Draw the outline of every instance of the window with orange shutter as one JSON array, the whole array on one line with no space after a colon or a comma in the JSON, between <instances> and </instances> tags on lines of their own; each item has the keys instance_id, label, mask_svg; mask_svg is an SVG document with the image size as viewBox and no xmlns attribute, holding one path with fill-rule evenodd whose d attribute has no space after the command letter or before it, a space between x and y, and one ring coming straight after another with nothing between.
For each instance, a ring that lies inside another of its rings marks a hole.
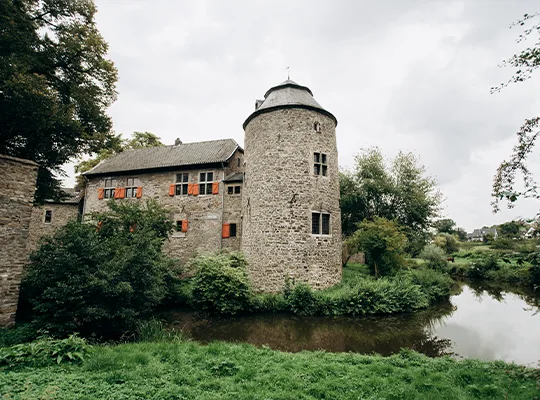
<instances>
[{"instance_id":1,"label":"window with orange shutter","mask_svg":"<svg viewBox=\"0 0 540 400\"><path fill-rule=\"evenodd\" d=\"M222 229L222 237L225 238L229 238L230 236L230 224L223 224Z\"/></svg>"}]
</instances>

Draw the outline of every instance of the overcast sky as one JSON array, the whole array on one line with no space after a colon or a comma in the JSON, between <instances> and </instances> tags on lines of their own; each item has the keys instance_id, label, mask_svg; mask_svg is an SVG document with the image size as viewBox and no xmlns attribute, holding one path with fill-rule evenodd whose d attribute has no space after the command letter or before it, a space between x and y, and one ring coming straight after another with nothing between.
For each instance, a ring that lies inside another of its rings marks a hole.
<instances>
[{"instance_id":1,"label":"overcast sky","mask_svg":"<svg viewBox=\"0 0 540 400\"><path fill-rule=\"evenodd\" d=\"M436 177L445 196L444 214L468 230L521 216L532 217L539 209L539 201L519 201L516 208L493 215L490 208L492 179L498 165L509 154L515 142L515 132L525 118L540 114L540 76L492 95L489 88L511 77L512 70L499 68L500 62L520 49L515 40L521 32L508 26L524 14L540 11L540 3L532 0L476 0L314 1L258 1L96 0L98 28L110 46L110 57L119 69L118 100L110 109L115 131L127 136L134 131L150 131L161 137L166 144L172 144L177 137L186 142L232 137L243 146L242 124L254 108L254 100L263 97L266 90L287 78L286 66L290 66L291 79L311 88L317 101L338 118L337 137L340 166L350 168L359 149L378 145L389 158L401 150L419 155L429 174ZM539 163L534 170L540 175Z\"/></svg>"}]
</instances>

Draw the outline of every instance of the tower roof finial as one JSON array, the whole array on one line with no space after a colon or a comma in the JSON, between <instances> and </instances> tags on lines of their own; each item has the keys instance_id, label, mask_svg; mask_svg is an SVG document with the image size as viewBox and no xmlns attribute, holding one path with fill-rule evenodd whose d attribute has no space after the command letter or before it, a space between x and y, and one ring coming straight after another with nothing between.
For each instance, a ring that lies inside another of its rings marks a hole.
<instances>
[{"instance_id":1,"label":"tower roof finial","mask_svg":"<svg viewBox=\"0 0 540 400\"><path fill-rule=\"evenodd\" d=\"M286 67L287 71L287 80L290 80L290 67L288 66Z\"/></svg>"}]
</instances>

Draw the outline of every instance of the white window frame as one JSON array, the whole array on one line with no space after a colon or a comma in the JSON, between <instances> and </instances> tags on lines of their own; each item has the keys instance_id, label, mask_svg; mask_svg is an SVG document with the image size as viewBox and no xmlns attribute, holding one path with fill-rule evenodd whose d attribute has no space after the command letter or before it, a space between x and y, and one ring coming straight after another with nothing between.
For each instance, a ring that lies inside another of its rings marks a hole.
<instances>
[{"instance_id":1,"label":"white window frame","mask_svg":"<svg viewBox=\"0 0 540 400\"><path fill-rule=\"evenodd\" d=\"M327 153L319 152L314 152L313 155L313 174L316 176L320 176L327 177L328 175L328 155ZM318 166L318 171L316 170L317 168Z\"/></svg>"},{"instance_id":2,"label":"white window frame","mask_svg":"<svg viewBox=\"0 0 540 400\"><path fill-rule=\"evenodd\" d=\"M128 177L130 178L126 178L126 189L125 198L136 198L137 187L139 186L139 179L136 177ZM130 179L131 181L131 186L130 183Z\"/></svg>"},{"instance_id":3,"label":"white window frame","mask_svg":"<svg viewBox=\"0 0 540 400\"><path fill-rule=\"evenodd\" d=\"M104 199L114 199L114 196L117 185L117 179L115 178L105 178L104 189Z\"/></svg>"},{"instance_id":4,"label":"white window frame","mask_svg":"<svg viewBox=\"0 0 540 400\"><path fill-rule=\"evenodd\" d=\"M204 172L199 172L199 183L198 181L199 189L199 195L205 196L206 195L212 195L212 185L215 181L215 179L216 175L214 171L202 171ZM212 180L208 181L208 174L211 173L212 175ZM201 189L202 185L206 185L204 187L205 189L203 194ZM205 180L201 180L201 175L204 174ZM210 193L208 193L208 188L209 190Z\"/></svg>"},{"instance_id":5,"label":"white window frame","mask_svg":"<svg viewBox=\"0 0 540 400\"><path fill-rule=\"evenodd\" d=\"M190 182L190 176L189 172L180 172L175 174L175 196L188 196L188 185ZM178 178L179 175L182 175L182 181L179 181ZM187 176L187 180L183 180L185 176ZM185 188L185 194L184 191L184 186Z\"/></svg>"},{"instance_id":6,"label":"white window frame","mask_svg":"<svg viewBox=\"0 0 540 400\"><path fill-rule=\"evenodd\" d=\"M316 210L312 210L311 213L311 217L310 221L311 221L310 227L312 236L319 237L328 237L332 236L332 217L330 212ZM313 233L313 217L314 213L319 215L318 233ZM328 215L328 232L327 234L323 233L323 215Z\"/></svg>"}]
</instances>

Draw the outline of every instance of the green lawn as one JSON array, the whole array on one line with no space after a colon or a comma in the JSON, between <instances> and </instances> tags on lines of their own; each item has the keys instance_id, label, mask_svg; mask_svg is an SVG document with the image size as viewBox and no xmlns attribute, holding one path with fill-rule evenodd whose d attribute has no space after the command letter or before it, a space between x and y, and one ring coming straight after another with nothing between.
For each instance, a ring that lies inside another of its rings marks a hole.
<instances>
[{"instance_id":1,"label":"green lawn","mask_svg":"<svg viewBox=\"0 0 540 400\"><path fill-rule=\"evenodd\" d=\"M436 399L440 400L489 399L531 399L538 394L535 381L517 374L522 368L500 362L484 362L472 360L455 361L449 358L431 359L417 353L407 351L393 357L368 356L346 353L337 354L318 352L287 353L245 345L218 343L204 346L191 342L178 343L140 343L97 347L92 356L82 365L74 365L0 371L0 394L6 399L119 399L201 399L386 399Z\"/></svg>"}]
</instances>

